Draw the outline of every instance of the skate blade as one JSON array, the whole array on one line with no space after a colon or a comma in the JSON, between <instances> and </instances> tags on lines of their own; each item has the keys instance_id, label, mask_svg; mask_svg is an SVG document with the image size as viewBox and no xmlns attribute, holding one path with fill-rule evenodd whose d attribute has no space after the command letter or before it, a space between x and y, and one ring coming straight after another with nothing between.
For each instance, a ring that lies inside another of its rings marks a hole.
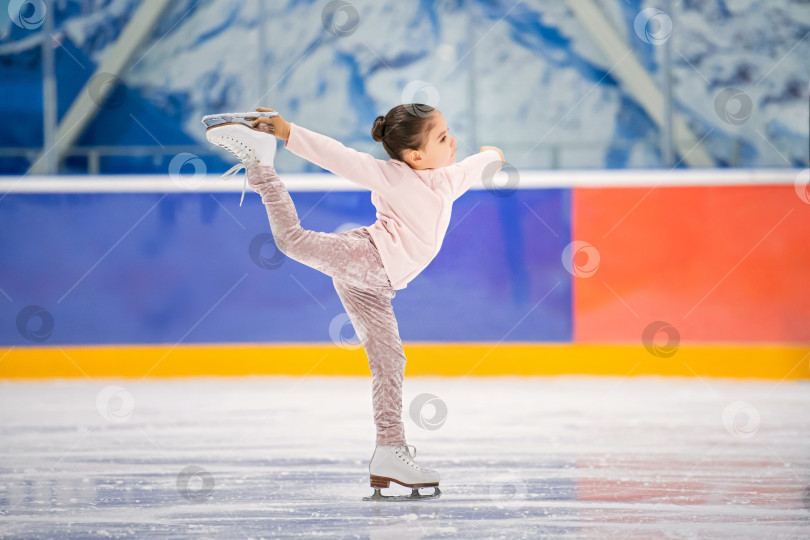
<instances>
[{"instance_id":1,"label":"skate blade","mask_svg":"<svg viewBox=\"0 0 810 540\"><path fill-rule=\"evenodd\" d=\"M221 123L231 122L235 120L244 120L245 118L274 117L280 114L276 112L266 112L252 111L254 112L234 113L223 113L207 115L202 118L201 122L208 128Z\"/></svg>"},{"instance_id":2,"label":"skate blade","mask_svg":"<svg viewBox=\"0 0 810 540\"><path fill-rule=\"evenodd\" d=\"M244 126L255 131L260 131L271 135L275 135L273 124L265 123L260 123L257 127L253 127L248 124L240 122L224 122L222 123L218 123L206 128L206 133L214 129L229 125L239 125Z\"/></svg>"},{"instance_id":3,"label":"skate blade","mask_svg":"<svg viewBox=\"0 0 810 540\"><path fill-rule=\"evenodd\" d=\"M439 498L441 496L441 492L438 486L435 486L433 494L420 494L417 488L412 488L412 493L408 495L387 496L381 494L380 488L374 488L374 494L368 497L364 497L362 501L382 501L387 502L410 501L414 501Z\"/></svg>"}]
</instances>

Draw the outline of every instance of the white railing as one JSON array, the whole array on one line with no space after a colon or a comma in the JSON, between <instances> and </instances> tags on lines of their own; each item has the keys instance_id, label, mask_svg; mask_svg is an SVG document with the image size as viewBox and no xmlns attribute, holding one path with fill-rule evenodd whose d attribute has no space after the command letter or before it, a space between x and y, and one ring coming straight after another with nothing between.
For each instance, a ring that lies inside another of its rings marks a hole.
<instances>
[{"instance_id":1,"label":"white railing","mask_svg":"<svg viewBox=\"0 0 810 540\"><path fill-rule=\"evenodd\" d=\"M727 186L776 185L796 185L803 169L681 169L663 170L659 169L607 170L536 170L520 171L512 175L502 171L490 182L477 182L470 189L497 191L503 196L516 189L619 187ZM241 192L243 184L243 173L225 180L219 175L117 175L0 176L0 196L10 193L155 193L178 192ZM280 174L288 191L368 191L343 178L327 173Z\"/></svg>"}]
</instances>

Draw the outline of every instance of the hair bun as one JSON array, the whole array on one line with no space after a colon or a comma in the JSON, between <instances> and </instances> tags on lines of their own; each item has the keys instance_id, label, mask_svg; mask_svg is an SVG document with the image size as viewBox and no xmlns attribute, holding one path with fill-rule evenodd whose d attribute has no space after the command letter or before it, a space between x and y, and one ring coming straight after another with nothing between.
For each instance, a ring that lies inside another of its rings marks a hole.
<instances>
[{"instance_id":1,"label":"hair bun","mask_svg":"<svg viewBox=\"0 0 810 540\"><path fill-rule=\"evenodd\" d=\"M385 116L378 116L375 120L371 131L372 137L376 142L381 142L384 136L385 124Z\"/></svg>"}]
</instances>

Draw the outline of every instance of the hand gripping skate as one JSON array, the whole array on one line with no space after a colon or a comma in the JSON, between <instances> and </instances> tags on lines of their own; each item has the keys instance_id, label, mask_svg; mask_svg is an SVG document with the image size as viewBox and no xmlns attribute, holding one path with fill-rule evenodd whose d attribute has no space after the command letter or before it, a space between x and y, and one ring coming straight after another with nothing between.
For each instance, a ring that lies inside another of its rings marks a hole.
<instances>
[{"instance_id":1,"label":"hand gripping skate","mask_svg":"<svg viewBox=\"0 0 810 540\"><path fill-rule=\"evenodd\" d=\"M436 471L423 467L414 461L416 451L415 446L413 455L408 449L409 445L397 445L395 446L377 446L369 466L370 484L374 491L372 496L363 498L364 501L407 501L437 498L442 494L439 488L439 475ZM390 481L412 489L412 493L407 496L382 496L380 489L390 487ZM434 487L434 493L423 495L419 493L419 489L424 487Z\"/></svg>"},{"instance_id":2,"label":"hand gripping skate","mask_svg":"<svg viewBox=\"0 0 810 540\"><path fill-rule=\"evenodd\" d=\"M236 120L244 120L245 118L274 117L280 114L276 112L267 112L251 111L253 112L239 113L223 113L207 115L202 118L202 123L208 128L212 127L221 123L225 123L232 122Z\"/></svg>"}]
</instances>

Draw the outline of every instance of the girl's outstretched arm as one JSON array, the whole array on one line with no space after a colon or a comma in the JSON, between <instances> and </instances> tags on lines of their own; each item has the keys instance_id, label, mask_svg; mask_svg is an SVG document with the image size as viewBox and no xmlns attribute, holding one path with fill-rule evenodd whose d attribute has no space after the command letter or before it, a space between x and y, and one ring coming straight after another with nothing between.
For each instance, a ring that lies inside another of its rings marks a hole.
<instances>
[{"instance_id":1,"label":"girl's outstretched arm","mask_svg":"<svg viewBox=\"0 0 810 540\"><path fill-rule=\"evenodd\" d=\"M483 146L478 154L473 154L460 162L437 170L446 177L451 187L452 197L454 201L468 190L472 185L483 182L484 178L496 173L505 162L503 154L499 148L491 146Z\"/></svg>"},{"instance_id":2,"label":"girl's outstretched arm","mask_svg":"<svg viewBox=\"0 0 810 540\"><path fill-rule=\"evenodd\" d=\"M254 128L260 123L269 123L273 125L276 137L286 140L285 147L300 157L372 191L379 191L393 181L387 177L381 165L386 163L368 154L347 147L331 138L286 121L280 115L272 117L259 117L252 119ZM271 109L257 108L261 112L276 112Z\"/></svg>"},{"instance_id":3,"label":"girl's outstretched arm","mask_svg":"<svg viewBox=\"0 0 810 540\"><path fill-rule=\"evenodd\" d=\"M484 146L480 147L480 152L482 152L488 150L493 150L497 151L500 155L501 163L505 163L505 161L503 153L498 147L490 146Z\"/></svg>"}]
</instances>

